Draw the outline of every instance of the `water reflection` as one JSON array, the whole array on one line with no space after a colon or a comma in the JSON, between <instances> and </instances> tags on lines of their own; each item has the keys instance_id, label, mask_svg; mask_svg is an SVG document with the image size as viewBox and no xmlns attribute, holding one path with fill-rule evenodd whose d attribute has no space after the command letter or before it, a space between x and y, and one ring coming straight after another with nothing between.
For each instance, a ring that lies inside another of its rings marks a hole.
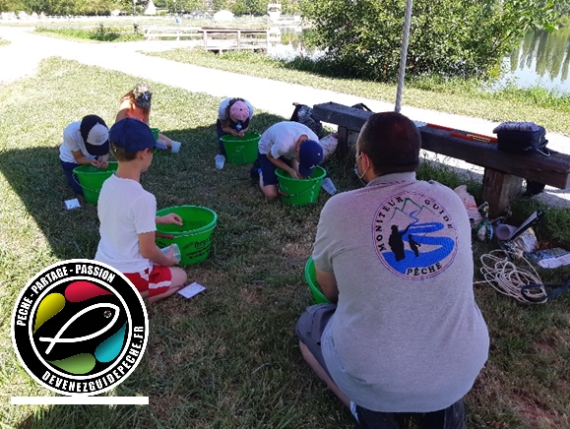
<instances>
[{"instance_id":1,"label":"water reflection","mask_svg":"<svg viewBox=\"0 0 570 429\"><path fill-rule=\"evenodd\" d=\"M510 57L504 58L504 66L507 71L501 80L501 85L512 80L518 86L523 88L533 86L539 86L557 91L570 93L570 82L568 78L570 63L570 26L550 33L543 30L532 31L526 34L518 49L513 52Z\"/></svg>"},{"instance_id":2,"label":"water reflection","mask_svg":"<svg viewBox=\"0 0 570 429\"><path fill-rule=\"evenodd\" d=\"M561 93L570 93L570 81L569 77L570 65L570 26L550 33L544 30L531 31L526 34L519 47L508 57L504 58L503 65L505 72L495 87L504 85L510 82L521 88L536 86L557 91ZM269 37L270 45L268 51L269 55L283 59L290 60L299 55L317 58L323 52L316 50L306 50L303 43L303 30L301 26L286 27L282 26L269 28Z\"/></svg>"}]
</instances>

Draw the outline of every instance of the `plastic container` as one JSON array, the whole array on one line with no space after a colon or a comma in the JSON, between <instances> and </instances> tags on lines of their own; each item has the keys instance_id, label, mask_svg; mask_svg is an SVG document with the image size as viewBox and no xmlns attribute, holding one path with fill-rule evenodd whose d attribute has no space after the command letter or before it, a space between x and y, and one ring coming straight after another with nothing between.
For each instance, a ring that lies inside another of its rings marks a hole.
<instances>
[{"instance_id":1,"label":"plastic container","mask_svg":"<svg viewBox=\"0 0 570 429\"><path fill-rule=\"evenodd\" d=\"M257 159L258 149L258 143L261 136L256 133L248 132L242 137L237 137L229 134L221 137L226 152L227 162L234 164L251 164Z\"/></svg>"},{"instance_id":2,"label":"plastic container","mask_svg":"<svg viewBox=\"0 0 570 429\"><path fill-rule=\"evenodd\" d=\"M226 159L224 155L219 154L215 156L215 163L216 169L220 170L223 169L225 163L225 159Z\"/></svg>"},{"instance_id":3,"label":"plastic container","mask_svg":"<svg viewBox=\"0 0 570 429\"><path fill-rule=\"evenodd\" d=\"M331 302L322 292L320 287L317 282L316 277L316 273L314 263L312 257L310 256L305 265L305 278L307 282L313 298L315 304L327 303Z\"/></svg>"},{"instance_id":4,"label":"plastic container","mask_svg":"<svg viewBox=\"0 0 570 429\"><path fill-rule=\"evenodd\" d=\"M174 243L172 246L174 247L174 251L173 254L174 258L179 262L181 261L181 253L178 244ZM161 252L167 255L169 251L171 246L168 246L161 249L160 248Z\"/></svg>"},{"instance_id":5,"label":"plastic container","mask_svg":"<svg viewBox=\"0 0 570 429\"><path fill-rule=\"evenodd\" d=\"M310 178L302 179L294 179L284 170L277 168L276 173L279 184L279 191L281 200L284 204L301 206L313 203L317 201L323 180L327 174L323 167L317 166Z\"/></svg>"},{"instance_id":6,"label":"plastic container","mask_svg":"<svg viewBox=\"0 0 570 429\"><path fill-rule=\"evenodd\" d=\"M188 205L165 208L157 212L158 217L173 213L177 214L181 217L183 222L182 226L171 224L157 224L156 243L159 247L166 247L172 244L177 244L180 250L181 256L180 265L192 265L203 261L208 258L211 248L211 235L217 223L217 214L212 210L205 207Z\"/></svg>"},{"instance_id":7,"label":"plastic container","mask_svg":"<svg viewBox=\"0 0 570 429\"><path fill-rule=\"evenodd\" d=\"M334 184L330 178L325 178L322 182L322 184L321 185L324 190L331 195L332 195L336 194L337 190Z\"/></svg>"},{"instance_id":8,"label":"plastic container","mask_svg":"<svg viewBox=\"0 0 570 429\"><path fill-rule=\"evenodd\" d=\"M97 204L100 191L104 181L112 175L118 169L118 164L115 160L114 162L109 162L107 168L103 169L96 168L91 165L80 165L73 170L74 175L76 175L79 183L83 190L86 202L92 204Z\"/></svg>"}]
</instances>

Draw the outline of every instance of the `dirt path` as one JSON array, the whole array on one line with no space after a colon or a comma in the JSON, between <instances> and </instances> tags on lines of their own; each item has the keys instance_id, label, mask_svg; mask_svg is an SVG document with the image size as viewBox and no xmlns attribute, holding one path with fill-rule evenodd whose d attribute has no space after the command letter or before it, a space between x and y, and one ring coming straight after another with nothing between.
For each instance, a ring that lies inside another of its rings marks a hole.
<instances>
[{"instance_id":1,"label":"dirt path","mask_svg":"<svg viewBox=\"0 0 570 429\"><path fill-rule=\"evenodd\" d=\"M11 41L10 45L0 47L0 86L9 84L17 79L34 73L42 59L55 56L126 73L134 76L195 92L200 92L219 97L240 95L246 97L255 107L288 118L293 111L292 102L298 102L310 105L331 101L349 105L363 102L374 111L393 110L395 104L335 92L248 76L190 65L145 55L141 53L168 49L184 46L184 42L87 43L53 38L33 34L33 27L8 27L0 25L0 37ZM474 130L482 134L492 135L492 129L498 124L483 119L450 114L407 106L402 106L402 113L414 120L438 124L466 130ZM552 205L570 207L570 190L559 190L548 187L546 194L536 197ZM548 133L549 145L552 149L570 154L570 138L557 133ZM478 176L483 172L481 168L455 160L445 160L445 162ZM235 90L237 80L241 89L237 95Z\"/></svg>"}]
</instances>

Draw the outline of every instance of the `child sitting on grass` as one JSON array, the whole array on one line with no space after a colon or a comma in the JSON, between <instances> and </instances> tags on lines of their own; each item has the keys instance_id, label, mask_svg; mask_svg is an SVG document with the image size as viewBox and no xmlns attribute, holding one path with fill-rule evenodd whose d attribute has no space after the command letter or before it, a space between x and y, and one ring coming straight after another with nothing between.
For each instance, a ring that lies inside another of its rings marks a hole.
<instances>
[{"instance_id":1,"label":"child sitting on grass","mask_svg":"<svg viewBox=\"0 0 570 429\"><path fill-rule=\"evenodd\" d=\"M149 124L149 119L151 107L152 91L148 84L142 82L138 82L135 87L121 98L120 103L119 111L114 122L117 122L125 118L135 118ZM173 152L177 153L180 149L181 143L172 140L159 132L157 147L161 149L169 149Z\"/></svg>"},{"instance_id":2,"label":"child sitting on grass","mask_svg":"<svg viewBox=\"0 0 570 429\"><path fill-rule=\"evenodd\" d=\"M115 174L105 181L100 192L97 210L100 223L100 240L95 259L109 265L122 272L137 288L143 297L153 302L163 299L177 292L187 282L187 274L183 269L173 266L178 262L173 255L173 246L166 255L155 245L155 236L156 224L173 224L182 225L182 219L174 213L161 217L156 217L157 206L155 196L144 190L140 183L140 175L147 171L152 162L156 142L150 129L144 122L131 118L126 118L114 124L110 129L109 136L113 153L118 162L118 168Z\"/></svg>"}]
</instances>

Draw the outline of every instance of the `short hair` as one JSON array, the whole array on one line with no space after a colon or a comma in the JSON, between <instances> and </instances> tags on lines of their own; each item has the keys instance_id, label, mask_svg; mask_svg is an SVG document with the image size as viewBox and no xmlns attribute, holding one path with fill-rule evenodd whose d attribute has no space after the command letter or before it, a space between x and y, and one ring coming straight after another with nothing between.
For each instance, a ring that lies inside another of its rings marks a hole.
<instances>
[{"instance_id":1,"label":"short hair","mask_svg":"<svg viewBox=\"0 0 570 429\"><path fill-rule=\"evenodd\" d=\"M112 151L114 156L117 160L118 161L123 162L127 162L131 161L135 159L137 155L137 152L127 152L123 149L119 147L115 146L114 142L111 141Z\"/></svg>"},{"instance_id":2,"label":"short hair","mask_svg":"<svg viewBox=\"0 0 570 429\"><path fill-rule=\"evenodd\" d=\"M421 136L413 121L398 112L382 112L373 114L365 123L362 128L358 140L359 150L367 155L374 165L376 174L386 174L396 172L416 171L419 165L419 154L421 146Z\"/></svg>"}]
</instances>

